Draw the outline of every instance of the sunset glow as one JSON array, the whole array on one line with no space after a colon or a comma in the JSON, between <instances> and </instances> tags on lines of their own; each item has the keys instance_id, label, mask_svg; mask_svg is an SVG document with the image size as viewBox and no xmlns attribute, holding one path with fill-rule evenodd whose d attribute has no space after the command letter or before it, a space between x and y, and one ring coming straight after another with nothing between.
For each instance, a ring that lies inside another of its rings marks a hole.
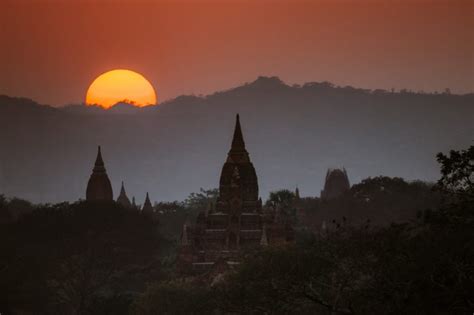
<instances>
[{"instance_id":1,"label":"sunset glow","mask_svg":"<svg viewBox=\"0 0 474 315\"><path fill-rule=\"evenodd\" d=\"M152 85L145 77L138 73L133 71L121 69L117 69L102 74L93 81L88 90L86 96L86 105L99 105L105 108L108 108L119 102L125 101L140 107L148 105L157 104L157 100L155 91Z\"/></svg>"}]
</instances>

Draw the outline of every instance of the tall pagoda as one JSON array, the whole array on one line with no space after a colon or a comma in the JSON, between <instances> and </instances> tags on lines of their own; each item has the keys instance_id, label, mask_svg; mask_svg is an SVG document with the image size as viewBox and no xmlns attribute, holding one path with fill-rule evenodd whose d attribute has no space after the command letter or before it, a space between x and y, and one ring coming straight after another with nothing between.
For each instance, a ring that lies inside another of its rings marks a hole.
<instances>
[{"instance_id":1,"label":"tall pagoda","mask_svg":"<svg viewBox=\"0 0 474 315\"><path fill-rule=\"evenodd\" d=\"M259 192L257 175L246 148L242 132L239 116L237 114L231 147L228 153L227 158L222 168L219 184L219 195L214 207L208 207L200 212L194 225L184 225L178 266L182 272L190 272L197 273L208 272L222 265L232 266L239 264L243 250L257 250L269 245L285 243L293 241L293 229L284 222L277 220L278 215L263 211Z\"/></svg>"},{"instance_id":2,"label":"tall pagoda","mask_svg":"<svg viewBox=\"0 0 474 315\"><path fill-rule=\"evenodd\" d=\"M98 147L98 152L93 170L87 185L86 194L86 201L113 201L113 193L111 183L106 172L101 152L101 146Z\"/></svg>"}]
</instances>

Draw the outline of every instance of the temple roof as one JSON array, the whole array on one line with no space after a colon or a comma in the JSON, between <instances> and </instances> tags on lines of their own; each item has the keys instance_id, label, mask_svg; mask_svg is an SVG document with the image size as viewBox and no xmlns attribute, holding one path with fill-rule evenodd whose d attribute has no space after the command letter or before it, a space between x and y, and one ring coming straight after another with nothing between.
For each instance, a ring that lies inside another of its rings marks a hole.
<instances>
[{"instance_id":1,"label":"temple roof","mask_svg":"<svg viewBox=\"0 0 474 315\"><path fill-rule=\"evenodd\" d=\"M118 199L117 197L117 202L123 206L129 208L132 206L132 205L127 195L126 194L124 186L124 182L122 181L120 193Z\"/></svg>"},{"instance_id":2,"label":"temple roof","mask_svg":"<svg viewBox=\"0 0 474 315\"><path fill-rule=\"evenodd\" d=\"M235 163L249 162L250 160L247 150L246 150L241 127L240 122L239 113L236 116L236 121L234 131L231 148L229 152L227 161Z\"/></svg>"},{"instance_id":3,"label":"temple roof","mask_svg":"<svg viewBox=\"0 0 474 315\"><path fill-rule=\"evenodd\" d=\"M245 143L243 138L239 115L237 113L231 148L226 161L223 166L221 173L219 184L219 195L216 207L216 212L220 212L229 213L231 206L233 211L244 212L257 212L258 206L258 182L255 170L248 153L245 147Z\"/></svg>"},{"instance_id":4,"label":"temple roof","mask_svg":"<svg viewBox=\"0 0 474 315\"><path fill-rule=\"evenodd\" d=\"M99 144L98 148L98 152L93 170L93 172L98 173L102 172L106 172L104 164L102 157L101 151L101 147Z\"/></svg>"},{"instance_id":5,"label":"temple roof","mask_svg":"<svg viewBox=\"0 0 474 315\"><path fill-rule=\"evenodd\" d=\"M113 193L111 184L106 171L102 157L100 145L98 148L98 152L93 170L87 185L86 194L86 200L104 200L113 201Z\"/></svg>"},{"instance_id":6,"label":"temple roof","mask_svg":"<svg viewBox=\"0 0 474 315\"><path fill-rule=\"evenodd\" d=\"M237 114L236 117L236 123L233 137L231 150L234 151L240 151L245 150L245 144L242 133L239 114Z\"/></svg>"},{"instance_id":7,"label":"temple roof","mask_svg":"<svg viewBox=\"0 0 474 315\"><path fill-rule=\"evenodd\" d=\"M326 199L330 199L336 197L346 191L350 189L350 185L348 177L347 172L344 167L341 169L328 169L325 180L324 189L321 193L321 198Z\"/></svg>"},{"instance_id":8,"label":"temple roof","mask_svg":"<svg viewBox=\"0 0 474 315\"><path fill-rule=\"evenodd\" d=\"M144 212L152 213L153 212L153 208L150 201L148 192L147 191L146 197L142 210Z\"/></svg>"}]
</instances>

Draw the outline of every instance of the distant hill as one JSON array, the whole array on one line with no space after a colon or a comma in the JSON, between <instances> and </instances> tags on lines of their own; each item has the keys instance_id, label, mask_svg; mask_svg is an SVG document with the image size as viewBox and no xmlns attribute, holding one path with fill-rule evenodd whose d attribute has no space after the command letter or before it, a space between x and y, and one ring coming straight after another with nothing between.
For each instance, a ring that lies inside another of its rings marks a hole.
<instances>
[{"instance_id":1,"label":"distant hill","mask_svg":"<svg viewBox=\"0 0 474 315\"><path fill-rule=\"evenodd\" d=\"M256 81L231 89L203 97L183 96L156 106L139 109L126 104L118 104L111 110L75 105L59 108L41 105L27 99L0 96L0 192L8 196L17 196L36 202L52 202L84 198L86 184L92 168L98 144L102 145L106 167L114 188L114 196L118 194L120 182L124 180L130 196L135 196L141 204L148 190L153 201L181 199L202 187L209 188L218 186L219 174L229 148L236 113L240 113L244 136L259 178L261 196L265 199L271 190L299 186L302 196L318 196L323 184L327 168L345 166L352 184L366 177L382 175L433 181L439 177L438 167L434 157L437 152L466 147L474 141L474 95L433 94L359 89L351 87L337 87L327 82L313 82L298 86L289 86L276 77L259 77Z\"/></svg>"}]
</instances>

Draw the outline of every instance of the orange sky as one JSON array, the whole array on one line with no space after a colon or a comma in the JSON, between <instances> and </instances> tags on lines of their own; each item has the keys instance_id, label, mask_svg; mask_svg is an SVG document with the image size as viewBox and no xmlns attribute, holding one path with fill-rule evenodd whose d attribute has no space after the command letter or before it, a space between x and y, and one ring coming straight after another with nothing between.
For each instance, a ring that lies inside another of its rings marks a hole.
<instances>
[{"instance_id":1,"label":"orange sky","mask_svg":"<svg viewBox=\"0 0 474 315\"><path fill-rule=\"evenodd\" d=\"M440 91L447 87L458 93L474 91L474 1L441 0L425 1L396 0L270 1L241 1L223 0L218 2L192 0L182 1L50 1L2 0L0 7L0 33L2 45L0 51L0 94L30 97L40 102L55 105L84 101L86 90L95 77L108 70L122 68L135 70L144 75L154 86L161 102L181 94L205 94L253 80L259 75L276 75L289 84L327 80L339 85L373 88L409 88L415 90Z\"/></svg>"}]
</instances>

